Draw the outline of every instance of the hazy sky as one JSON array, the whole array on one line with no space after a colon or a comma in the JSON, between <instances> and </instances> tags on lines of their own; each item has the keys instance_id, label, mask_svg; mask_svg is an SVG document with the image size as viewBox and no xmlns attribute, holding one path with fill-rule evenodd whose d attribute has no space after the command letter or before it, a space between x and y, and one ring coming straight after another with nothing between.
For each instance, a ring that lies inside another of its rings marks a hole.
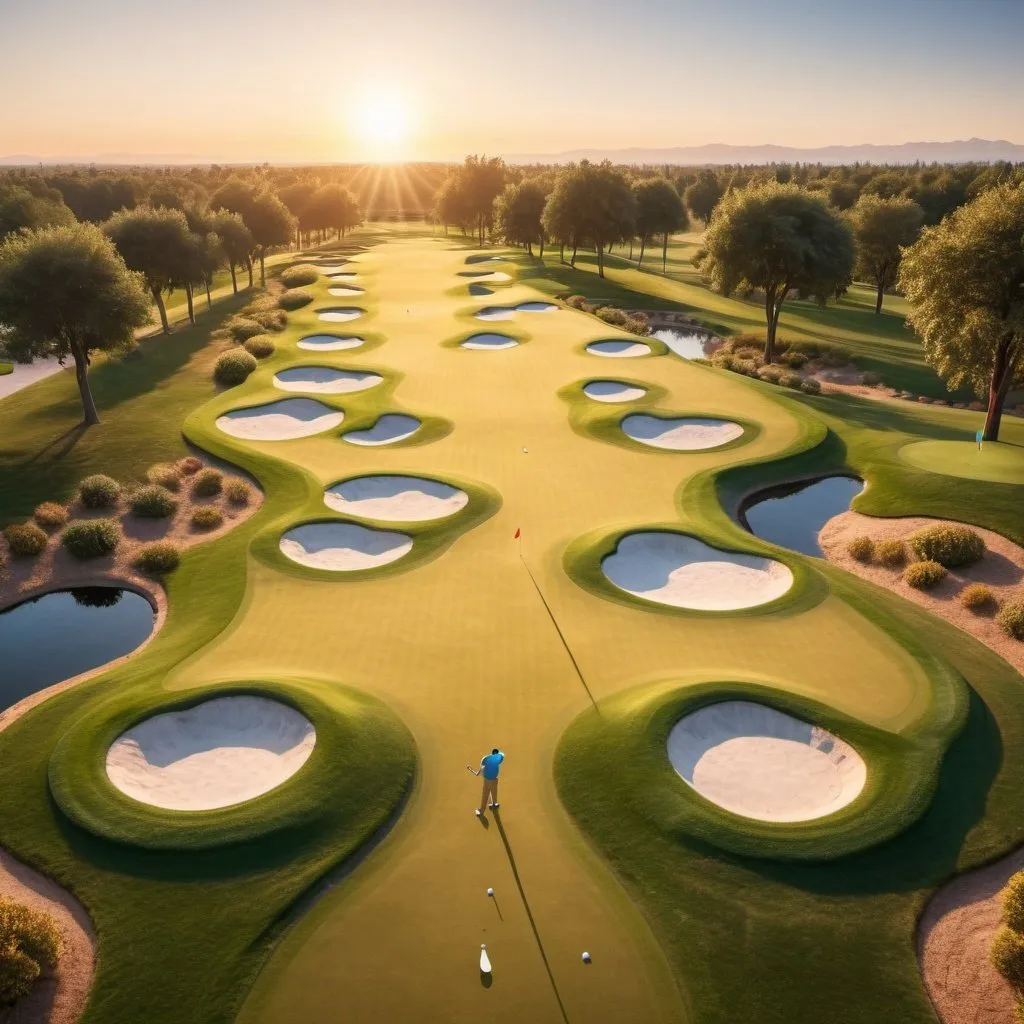
<instances>
[{"instance_id":1,"label":"hazy sky","mask_svg":"<svg viewBox=\"0 0 1024 1024\"><path fill-rule=\"evenodd\" d=\"M712 142L806 146L958 139L974 136L1024 143L1024 0L589 0L362 0L249 0L244 4L189 0L158 4L148 0L0 0L0 155L180 154L215 160L340 161L380 158L453 158L471 150L490 153L555 152L580 147L699 145Z\"/></svg>"}]
</instances>

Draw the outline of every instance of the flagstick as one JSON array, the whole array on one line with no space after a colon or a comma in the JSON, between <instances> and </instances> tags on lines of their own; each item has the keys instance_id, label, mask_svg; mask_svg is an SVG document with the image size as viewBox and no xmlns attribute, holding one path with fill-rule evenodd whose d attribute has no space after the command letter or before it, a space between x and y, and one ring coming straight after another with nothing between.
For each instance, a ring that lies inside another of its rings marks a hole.
<instances>
[{"instance_id":1,"label":"flagstick","mask_svg":"<svg viewBox=\"0 0 1024 1024\"><path fill-rule=\"evenodd\" d=\"M517 543L517 551L520 559L547 613L568 656L584 689L599 715L600 710L594 697L588 686L577 661L571 650L565 637L529 566L526 562L522 552L522 545L521 530L517 529L515 539Z\"/></svg>"}]
</instances>

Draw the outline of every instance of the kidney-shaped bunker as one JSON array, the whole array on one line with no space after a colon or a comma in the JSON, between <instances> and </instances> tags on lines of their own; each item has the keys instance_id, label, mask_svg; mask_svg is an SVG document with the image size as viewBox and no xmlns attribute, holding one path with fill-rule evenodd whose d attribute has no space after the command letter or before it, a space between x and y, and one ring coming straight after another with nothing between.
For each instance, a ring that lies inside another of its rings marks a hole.
<instances>
[{"instance_id":1,"label":"kidney-shaped bunker","mask_svg":"<svg viewBox=\"0 0 1024 1024\"><path fill-rule=\"evenodd\" d=\"M401 533L377 530L346 522L306 523L288 530L280 540L280 550L290 559L308 567L333 571L355 571L374 568L396 561L411 550L413 542L411 537Z\"/></svg>"},{"instance_id":2,"label":"kidney-shaped bunker","mask_svg":"<svg viewBox=\"0 0 1024 1024\"><path fill-rule=\"evenodd\" d=\"M262 405L233 410L220 416L216 421L217 427L225 433L243 439L271 441L292 439L311 436L339 425L344 420L344 413L315 400L306 398L289 398Z\"/></svg>"}]
</instances>

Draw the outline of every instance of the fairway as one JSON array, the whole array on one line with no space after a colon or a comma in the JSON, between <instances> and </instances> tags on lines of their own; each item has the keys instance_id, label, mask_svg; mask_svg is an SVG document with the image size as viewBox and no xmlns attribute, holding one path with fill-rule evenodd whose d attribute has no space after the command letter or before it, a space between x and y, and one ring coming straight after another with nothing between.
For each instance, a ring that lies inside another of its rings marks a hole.
<instances>
[{"instance_id":1,"label":"fairway","mask_svg":"<svg viewBox=\"0 0 1024 1024\"><path fill-rule=\"evenodd\" d=\"M916 468L951 476L1009 484L1024 484L1024 447L1010 443L986 442L980 450L975 441L921 441L903 446L899 451L899 456L903 461Z\"/></svg>"}]
</instances>

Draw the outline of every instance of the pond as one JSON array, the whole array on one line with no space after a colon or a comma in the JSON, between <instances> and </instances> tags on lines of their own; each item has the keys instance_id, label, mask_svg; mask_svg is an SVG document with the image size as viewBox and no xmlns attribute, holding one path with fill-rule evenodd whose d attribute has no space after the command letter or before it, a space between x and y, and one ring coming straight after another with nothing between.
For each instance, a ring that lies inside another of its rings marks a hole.
<instances>
[{"instance_id":1,"label":"pond","mask_svg":"<svg viewBox=\"0 0 1024 1024\"><path fill-rule=\"evenodd\" d=\"M6 709L31 694L130 653L148 637L154 628L155 614L148 600L136 592L106 585L51 592L26 601L0 613L0 644L4 665L0 678L0 710Z\"/></svg>"},{"instance_id":2,"label":"pond","mask_svg":"<svg viewBox=\"0 0 1024 1024\"><path fill-rule=\"evenodd\" d=\"M652 332L652 336L661 341L673 352L682 358L686 359L705 358L705 342L708 340L706 336L698 333L686 332L671 328L663 328Z\"/></svg>"},{"instance_id":3,"label":"pond","mask_svg":"<svg viewBox=\"0 0 1024 1024\"><path fill-rule=\"evenodd\" d=\"M846 476L833 476L813 481L802 481L760 491L748 497L739 510L740 523L757 536L791 550L815 557L823 557L818 541L818 533L830 519L848 510L853 500L863 489L863 480Z\"/></svg>"}]
</instances>

